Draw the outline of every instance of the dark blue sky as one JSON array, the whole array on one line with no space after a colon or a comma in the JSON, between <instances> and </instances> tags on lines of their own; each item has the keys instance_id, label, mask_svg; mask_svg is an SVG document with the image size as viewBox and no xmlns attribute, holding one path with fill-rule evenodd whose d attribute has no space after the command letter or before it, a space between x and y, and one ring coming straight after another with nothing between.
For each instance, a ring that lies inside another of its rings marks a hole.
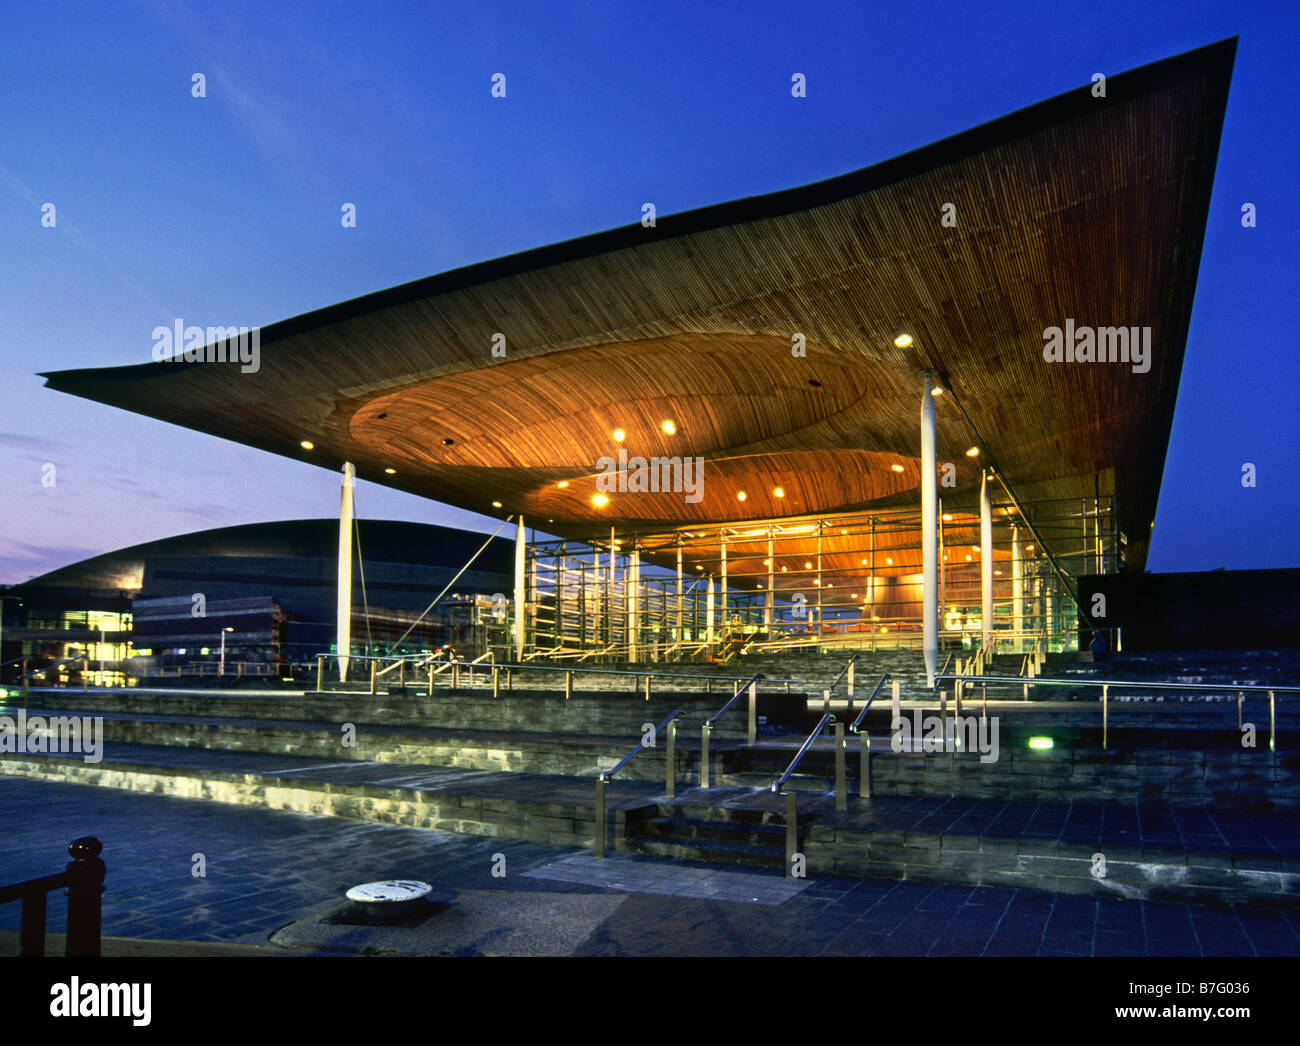
<instances>
[{"instance_id":1,"label":"dark blue sky","mask_svg":"<svg viewBox=\"0 0 1300 1046\"><path fill-rule=\"evenodd\" d=\"M17 581L89 554L204 527L336 513L336 474L43 389L37 371L149 361L154 326L186 322L259 325L465 264L637 221L646 199L665 214L810 182L866 166L1110 74L1237 34L1240 39L1184 371L1149 565L1156 570L1295 566L1300 496L1291 459L1300 447L1295 358L1298 10L1294 3L713 4L420 3L111 3L8 6L0 57L0 581ZM358 514L494 529L496 521L360 482ZM490 76L507 74L506 102L489 97ZM791 73L807 74L808 98L790 98ZM340 227L342 202L358 205L357 229ZM1240 227L1244 201L1258 206L1258 228ZM206 74L207 99L190 97L192 73ZM41 228L41 204L57 205L57 228ZM1257 465L1258 487L1241 488L1242 463ZM56 486L41 485L44 464L56 465Z\"/></svg>"}]
</instances>

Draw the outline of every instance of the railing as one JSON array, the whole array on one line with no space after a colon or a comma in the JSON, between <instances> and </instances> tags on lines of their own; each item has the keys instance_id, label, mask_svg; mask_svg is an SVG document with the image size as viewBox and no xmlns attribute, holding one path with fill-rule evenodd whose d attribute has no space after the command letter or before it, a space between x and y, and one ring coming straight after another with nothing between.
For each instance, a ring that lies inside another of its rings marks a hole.
<instances>
[{"instance_id":1,"label":"railing","mask_svg":"<svg viewBox=\"0 0 1300 1046\"><path fill-rule=\"evenodd\" d=\"M854 694L854 666L860 654L853 654L828 689L823 689L823 712L829 712L831 697L841 682L847 676L848 680L846 690L848 706L851 711Z\"/></svg>"},{"instance_id":2,"label":"railing","mask_svg":"<svg viewBox=\"0 0 1300 1046\"><path fill-rule=\"evenodd\" d=\"M885 672L855 720L849 725L849 731L857 735L859 740L860 765L859 770L859 799L869 799L871 790L871 743L869 733L866 729L860 729L872 704L890 677L890 673Z\"/></svg>"},{"instance_id":3,"label":"railing","mask_svg":"<svg viewBox=\"0 0 1300 1046\"><path fill-rule=\"evenodd\" d=\"M1241 727L1244 696L1247 691L1267 693L1269 702L1269 751L1275 751L1276 718L1275 693L1300 693L1300 687L1285 686L1200 683L1171 683L1117 680L1072 679L1068 680L1035 678L1028 681L1020 677L954 674L943 677L955 682L956 710L960 716L960 695L962 687L969 682L998 685L1003 684L1022 686L1027 690L1030 686L1053 687L1101 687L1102 732L1103 748L1108 748L1108 713L1109 691L1111 687L1149 689L1167 691L1236 691L1238 695L1238 726Z\"/></svg>"},{"instance_id":4,"label":"railing","mask_svg":"<svg viewBox=\"0 0 1300 1046\"><path fill-rule=\"evenodd\" d=\"M607 817L605 791L606 783L645 748L650 747L644 738L611 769L600 773L597 778L596 785L594 853L598 858L604 858L606 854ZM675 795L675 748L676 720L685 713L681 710L675 710L651 732L651 745L655 744L661 732L667 730L666 753L666 795L670 798Z\"/></svg>"},{"instance_id":5,"label":"railing","mask_svg":"<svg viewBox=\"0 0 1300 1046\"><path fill-rule=\"evenodd\" d=\"M86 836L75 839L67 848L72 859L61 873L0 887L0 904L17 900L21 902L20 957L41 957L45 955L47 896L50 891L67 888L68 910L65 955L69 957L99 957L101 950L101 897L107 867L99 857L103 846L98 838Z\"/></svg>"},{"instance_id":6,"label":"railing","mask_svg":"<svg viewBox=\"0 0 1300 1046\"><path fill-rule=\"evenodd\" d=\"M772 783L771 791L779 794L801 761L828 723L834 723L836 800L835 809L840 812L847 808L843 724L837 721L833 714L825 713L802 745L783 774ZM797 793L792 789L785 792L786 852L786 873L788 877L796 877L795 863L798 852L798 824Z\"/></svg>"},{"instance_id":7,"label":"railing","mask_svg":"<svg viewBox=\"0 0 1300 1046\"><path fill-rule=\"evenodd\" d=\"M748 692L747 744L752 745L756 744L757 724L757 682L765 678L762 673L758 673L742 684L738 683L731 699L716 713L703 723L702 730L700 773L700 787L705 788L711 787L710 768L710 738L713 724L719 720L739 698L743 690Z\"/></svg>"}]
</instances>

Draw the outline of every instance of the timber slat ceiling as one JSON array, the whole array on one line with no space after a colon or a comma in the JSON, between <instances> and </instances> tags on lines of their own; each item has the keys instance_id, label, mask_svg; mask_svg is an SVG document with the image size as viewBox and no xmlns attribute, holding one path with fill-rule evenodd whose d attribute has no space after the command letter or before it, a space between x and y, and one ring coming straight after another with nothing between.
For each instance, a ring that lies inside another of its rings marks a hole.
<instances>
[{"instance_id":1,"label":"timber slat ceiling","mask_svg":"<svg viewBox=\"0 0 1300 1046\"><path fill-rule=\"evenodd\" d=\"M1155 508L1182 362L1235 46L1232 39L1110 78L1104 100L1084 87L905 156L825 182L602 233L393 288L262 329L260 371L244 375L237 364L153 364L46 374L49 387L332 468L351 460L364 478L491 515L493 500L558 534L576 537L618 525L657 526L850 511L911 504L918 498L920 369L937 369L987 442L985 458L964 456L974 438L951 395L937 398L940 460L955 463L959 485L945 503L976 500L979 465L995 459L1008 482L1024 497L1069 498L1115 493L1132 569L1142 569ZM616 453L613 429L624 428L629 455L697 456L705 459L704 500L691 504L679 493L614 494L603 509L591 502L600 457ZM1068 319L1080 327L1151 327L1152 362L1146 374L1122 364L1046 363L1042 332ZM506 359L489 354L495 332L507 337ZM956 228L939 224L945 203L956 205ZM916 338L907 350L892 344L900 327ZM790 353L796 333L806 338L806 358ZM676 436L659 431L664 418L676 423Z\"/></svg>"}]
</instances>

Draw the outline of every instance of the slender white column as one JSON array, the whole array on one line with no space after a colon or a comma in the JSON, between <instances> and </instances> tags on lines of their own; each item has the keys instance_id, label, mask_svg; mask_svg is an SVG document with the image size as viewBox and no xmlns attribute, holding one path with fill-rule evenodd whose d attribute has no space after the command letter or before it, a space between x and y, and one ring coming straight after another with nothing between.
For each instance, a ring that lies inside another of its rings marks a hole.
<instances>
[{"instance_id":1,"label":"slender white column","mask_svg":"<svg viewBox=\"0 0 1300 1046\"><path fill-rule=\"evenodd\" d=\"M346 682L350 658L352 592L352 560L355 469L351 462L345 462L342 469L338 562L337 597L337 657L340 682Z\"/></svg>"},{"instance_id":2,"label":"slender white column","mask_svg":"<svg viewBox=\"0 0 1300 1046\"><path fill-rule=\"evenodd\" d=\"M767 588L764 612L764 627L770 641L773 622L774 600L774 575L775 571L773 539L769 531L767 548L768 552L768 565Z\"/></svg>"},{"instance_id":3,"label":"slender white column","mask_svg":"<svg viewBox=\"0 0 1300 1046\"><path fill-rule=\"evenodd\" d=\"M683 551L680 537L678 537L676 551L676 640L679 644L684 641L683 628Z\"/></svg>"},{"instance_id":4,"label":"slender white column","mask_svg":"<svg viewBox=\"0 0 1300 1046\"><path fill-rule=\"evenodd\" d=\"M920 415L921 427L921 512L923 567L923 648L928 687L933 688L937 667L938 649L937 524L936 421L934 400L931 393L933 372L926 372Z\"/></svg>"},{"instance_id":5,"label":"slender white column","mask_svg":"<svg viewBox=\"0 0 1300 1046\"><path fill-rule=\"evenodd\" d=\"M517 662L522 662L525 649L526 595L526 535L524 518L520 514L517 523L514 569L514 615L515 637L515 657ZM560 612L560 598L556 599L556 631L559 632Z\"/></svg>"},{"instance_id":6,"label":"slender white column","mask_svg":"<svg viewBox=\"0 0 1300 1046\"><path fill-rule=\"evenodd\" d=\"M1023 652L1024 610L1023 585L1023 567L1018 529L1012 526L1012 584L1015 649L1017 653Z\"/></svg>"},{"instance_id":7,"label":"slender white column","mask_svg":"<svg viewBox=\"0 0 1300 1046\"><path fill-rule=\"evenodd\" d=\"M711 575L707 580L706 613L706 641L712 643L715 639L715 597L714 580Z\"/></svg>"},{"instance_id":8,"label":"slender white column","mask_svg":"<svg viewBox=\"0 0 1300 1046\"><path fill-rule=\"evenodd\" d=\"M723 530L720 534L721 568L720 591L720 603L721 630L724 635L729 627L730 619L728 597L728 568L726 534Z\"/></svg>"},{"instance_id":9,"label":"slender white column","mask_svg":"<svg viewBox=\"0 0 1300 1046\"><path fill-rule=\"evenodd\" d=\"M981 473L980 506L981 552L981 579L983 642L987 644L991 640L994 630L994 619L993 583L994 573L991 504L988 482L988 472L985 468Z\"/></svg>"},{"instance_id":10,"label":"slender white column","mask_svg":"<svg viewBox=\"0 0 1300 1046\"><path fill-rule=\"evenodd\" d=\"M628 650L630 662L638 661L639 638L641 619L640 551L634 548L631 554L630 563L626 575L628 594L629 618L628 627L629 631Z\"/></svg>"}]
</instances>

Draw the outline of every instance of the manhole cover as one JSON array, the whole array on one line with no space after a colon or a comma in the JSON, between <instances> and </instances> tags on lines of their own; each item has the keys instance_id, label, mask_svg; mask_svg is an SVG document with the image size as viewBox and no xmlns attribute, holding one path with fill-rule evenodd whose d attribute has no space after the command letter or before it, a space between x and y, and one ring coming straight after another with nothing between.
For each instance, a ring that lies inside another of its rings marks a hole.
<instances>
[{"instance_id":1,"label":"manhole cover","mask_svg":"<svg viewBox=\"0 0 1300 1046\"><path fill-rule=\"evenodd\" d=\"M367 883L350 888L346 894L347 899L362 906L370 915L385 916L406 914L423 906L433 887L425 882L410 880L386 880Z\"/></svg>"}]
</instances>

